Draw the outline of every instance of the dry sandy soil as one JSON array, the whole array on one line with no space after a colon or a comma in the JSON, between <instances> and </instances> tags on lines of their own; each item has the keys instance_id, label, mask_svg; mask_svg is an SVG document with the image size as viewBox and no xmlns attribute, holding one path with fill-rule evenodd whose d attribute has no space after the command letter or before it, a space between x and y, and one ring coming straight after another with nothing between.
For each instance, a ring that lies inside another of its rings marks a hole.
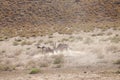
<instances>
[{"instance_id":1,"label":"dry sandy soil","mask_svg":"<svg viewBox=\"0 0 120 80\"><path fill-rule=\"evenodd\" d=\"M51 70L45 70L44 72L37 74L31 75L26 72L20 72L22 71L14 72L1 72L0 75L0 80L118 80L120 79L120 75L112 72L110 71L102 70L104 71L93 71L89 69L84 70L87 71L87 73L83 72L85 71L80 69L53 69ZM85 69L84 67L83 69Z\"/></svg>"},{"instance_id":2,"label":"dry sandy soil","mask_svg":"<svg viewBox=\"0 0 120 80\"><path fill-rule=\"evenodd\" d=\"M75 32L75 33L71 35L54 33L55 34L47 36L29 37L16 37L5 39L0 41L0 80L120 80L120 74L119 76L120 66L120 45L119 47L120 41L120 31L118 30L109 29L104 31L100 29L95 29L94 31L88 32L80 31L82 32ZM61 51L60 47L56 52L55 50L55 43L57 47L60 44L66 44L68 47L68 49L63 49L63 51ZM36 68L42 70L37 74L29 74L30 72L33 68ZM44 46L46 48L48 47L54 51L47 51L40 48Z\"/></svg>"}]
</instances>

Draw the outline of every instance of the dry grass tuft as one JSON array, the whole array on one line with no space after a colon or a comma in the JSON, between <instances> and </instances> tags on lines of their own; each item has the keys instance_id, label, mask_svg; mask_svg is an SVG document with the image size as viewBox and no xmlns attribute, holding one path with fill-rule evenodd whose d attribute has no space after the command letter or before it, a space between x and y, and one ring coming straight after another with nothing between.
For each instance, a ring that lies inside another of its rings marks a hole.
<instances>
[{"instance_id":1,"label":"dry grass tuft","mask_svg":"<svg viewBox=\"0 0 120 80\"><path fill-rule=\"evenodd\" d=\"M85 44L89 44L93 43L93 40L90 38L86 38L84 42Z\"/></svg>"},{"instance_id":2,"label":"dry grass tuft","mask_svg":"<svg viewBox=\"0 0 120 80\"><path fill-rule=\"evenodd\" d=\"M41 72L41 70L37 68L32 68L29 73L30 74L36 74Z\"/></svg>"},{"instance_id":3,"label":"dry grass tuft","mask_svg":"<svg viewBox=\"0 0 120 80\"><path fill-rule=\"evenodd\" d=\"M117 71L114 73L119 74L120 74L120 71Z\"/></svg>"},{"instance_id":4,"label":"dry grass tuft","mask_svg":"<svg viewBox=\"0 0 120 80\"><path fill-rule=\"evenodd\" d=\"M21 44L22 46L27 45L32 45L33 42L32 42L25 40L21 42Z\"/></svg>"},{"instance_id":5,"label":"dry grass tuft","mask_svg":"<svg viewBox=\"0 0 120 80\"><path fill-rule=\"evenodd\" d=\"M0 70L3 71L10 71L15 70L15 66L11 65L6 65L8 64L4 65L0 65Z\"/></svg>"},{"instance_id":6,"label":"dry grass tuft","mask_svg":"<svg viewBox=\"0 0 120 80\"><path fill-rule=\"evenodd\" d=\"M14 46L18 46L20 43L15 41L13 43Z\"/></svg>"},{"instance_id":7,"label":"dry grass tuft","mask_svg":"<svg viewBox=\"0 0 120 80\"><path fill-rule=\"evenodd\" d=\"M113 63L119 65L120 65L120 59L115 62Z\"/></svg>"},{"instance_id":8,"label":"dry grass tuft","mask_svg":"<svg viewBox=\"0 0 120 80\"><path fill-rule=\"evenodd\" d=\"M110 38L109 38L111 42L115 43L119 43L120 41L120 36L115 36Z\"/></svg>"},{"instance_id":9,"label":"dry grass tuft","mask_svg":"<svg viewBox=\"0 0 120 80\"><path fill-rule=\"evenodd\" d=\"M57 55L53 57L55 58L54 59L53 64L60 64L64 62L64 55Z\"/></svg>"},{"instance_id":10,"label":"dry grass tuft","mask_svg":"<svg viewBox=\"0 0 120 80\"><path fill-rule=\"evenodd\" d=\"M5 37L0 37L0 41L3 41L9 38L7 37L3 36Z\"/></svg>"},{"instance_id":11,"label":"dry grass tuft","mask_svg":"<svg viewBox=\"0 0 120 80\"><path fill-rule=\"evenodd\" d=\"M49 65L47 62L46 63L42 63L41 62L40 67L48 67Z\"/></svg>"}]
</instances>

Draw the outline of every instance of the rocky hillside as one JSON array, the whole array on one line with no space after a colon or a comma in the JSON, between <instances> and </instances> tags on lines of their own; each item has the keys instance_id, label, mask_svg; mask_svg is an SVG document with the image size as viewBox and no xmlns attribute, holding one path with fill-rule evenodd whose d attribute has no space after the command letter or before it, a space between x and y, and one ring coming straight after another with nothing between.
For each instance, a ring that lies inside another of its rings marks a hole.
<instances>
[{"instance_id":1,"label":"rocky hillside","mask_svg":"<svg viewBox=\"0 0 120 80\"><path fill-rule=\"evenodd\" d=\"M103 22L107 21L108 22L112 22L119 21L120 17L120 1L118 0L0 0L0 27L17 27L17 30L22 27L29 27L28 29L30 29L30 27L38 27L41 29L41 25L43 28L43 24L45 27L46 25L50 27L54 25L54 26L58 25L60 26L64 24L67 25L67 24L80 23L78 24L93 22L97 23L99 22ZM44 30L41 31L45 32Z\"/></svg>"},{"instance_id":2,"label":"rocky hillside","mask_svg":"<svg viewBox=\"0 0 120 80\"><path fill-rule=\"evenodd\" d=\"M1 26L6 26L15 24L22 24L29 23L35 25L46 24L55 22L56 23L74 22L78 21L87 22L92 20L97 21L105 21L103 20L112 21L120 18L120 5L118 1L116 0L0 0L0 22Z\"/></svg>"}]
</instances>

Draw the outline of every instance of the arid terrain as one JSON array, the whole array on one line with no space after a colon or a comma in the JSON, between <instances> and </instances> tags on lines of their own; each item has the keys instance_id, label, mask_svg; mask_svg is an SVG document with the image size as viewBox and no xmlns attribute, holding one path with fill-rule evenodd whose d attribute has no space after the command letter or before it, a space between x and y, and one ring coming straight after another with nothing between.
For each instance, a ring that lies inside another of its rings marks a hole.
<instances>
[{"instance_id":1,"label":"arid terrain","mask_svg":"<svg viewBox=\"0 0 120 80\"><path fill-rule=\"evenodd\" d=\"M120 80L120 0L0 0L0 80Z\"/></svg>"},{"instance_id":2,"label":"arid terrain","mask_svg":"<svg viewBox=\"0 0 120 80\"><path fill-rule=\"evenodd\" d=\"M82 32L77 32L71 35L67 34L61 34L55 33L52 35L48 36L28 37L30 38L24 37L15 37L7 39L3 40L5 41L0 41L0 64L1 62L0 71L1 69L0 76L0 80L62 80L66 79L71 80L100 80L107 80L105 79L114 80L119 80L120 78L120 49L120 45L119 47L120 41L120 34L119 36L120 31L118 30L113 30L112 28L104 31L100 29L96 29L93 31L89 32L85 32L81 31ZM34 73L36 74L30 74L30 72L34 70L34 69L39 70L41 71ZM61 45L63 46L58 46Z\"/></svg>"},{"instance_id":3,"label":"arid terrain","mask_svg":"<svg viewBox=\"0 0 120 80\"><path fill-rule=\"evenodd\" d=\"M70 34L74 32L75 31L79 31L83 30L88 31L92 30L96 27L98 28L107 29L111 27L114 28L118 28L119 30L120 22L120 4L119 0L34 0L0 0L0 37L5 37L24 36L43 36L47 34L52 34L56 32L64 34Z\"/></svg>"}]
</instances>

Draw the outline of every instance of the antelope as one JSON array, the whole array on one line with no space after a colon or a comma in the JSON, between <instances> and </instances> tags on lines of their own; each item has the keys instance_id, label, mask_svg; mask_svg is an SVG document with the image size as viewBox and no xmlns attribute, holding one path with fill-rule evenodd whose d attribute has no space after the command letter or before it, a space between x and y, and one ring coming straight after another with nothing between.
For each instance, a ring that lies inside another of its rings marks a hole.
<instances>
[{"instance_id":1,"label":"antelope","mask_svg":"<svg viewBox=\"0 0 120 80\"><path fill-rule=\"evenodd\" d=\"M58 52L59 51L61 51L68 50L69 46L66 44L61 44L61 43L57 45L57 47L55 43L53 47L54 51Z\"/></svg>"},{"instance_id":2,"label":"antelope","mask_svg":"<svg viewBox=\"0 0 120 80\"><path fill-rule=\"evenodd\" d=\"M43 46L42 48L41 46L42 52L43 54L48 53L54 53L54 50L49 47L47 47Z\"/></svg>"},{"instance_id":3,"label":"antelope","mask_svg":"<svg viewBox=\"0 0 120 80\"><path fill-rule=\"evenodd\" d=\"M66 44L59 44L56 49L57 51L61 51L68 50L68 45Z\"/></svg>"},{"instance_id":4,"label":"antelope","mask_svg":"<svg viewBox=\"0 0 120 80\"><path fill-rule=\"evenodd\" d=\"M41 49L42 53L42 54L53 53L54 55L54 52L63 51L68 50L69 46L66 44L61 44L61 43L56 46L56 43L52 43L54 44L51 44L53 48L48 47L44 46L42 46L42 47L37 45L37 48Z\"/></svg>"},{"instance_id":5,"label":"antelope","mask_svg":"<svg viewBox=\"0 0 120 80\"><path fill-rule=\"evenodd\" d=\"M44 46L36 45L37 48L41 50L42 54L53 53L54 53L54 50L52 48Z\"/></svg>"}]
</instances>

